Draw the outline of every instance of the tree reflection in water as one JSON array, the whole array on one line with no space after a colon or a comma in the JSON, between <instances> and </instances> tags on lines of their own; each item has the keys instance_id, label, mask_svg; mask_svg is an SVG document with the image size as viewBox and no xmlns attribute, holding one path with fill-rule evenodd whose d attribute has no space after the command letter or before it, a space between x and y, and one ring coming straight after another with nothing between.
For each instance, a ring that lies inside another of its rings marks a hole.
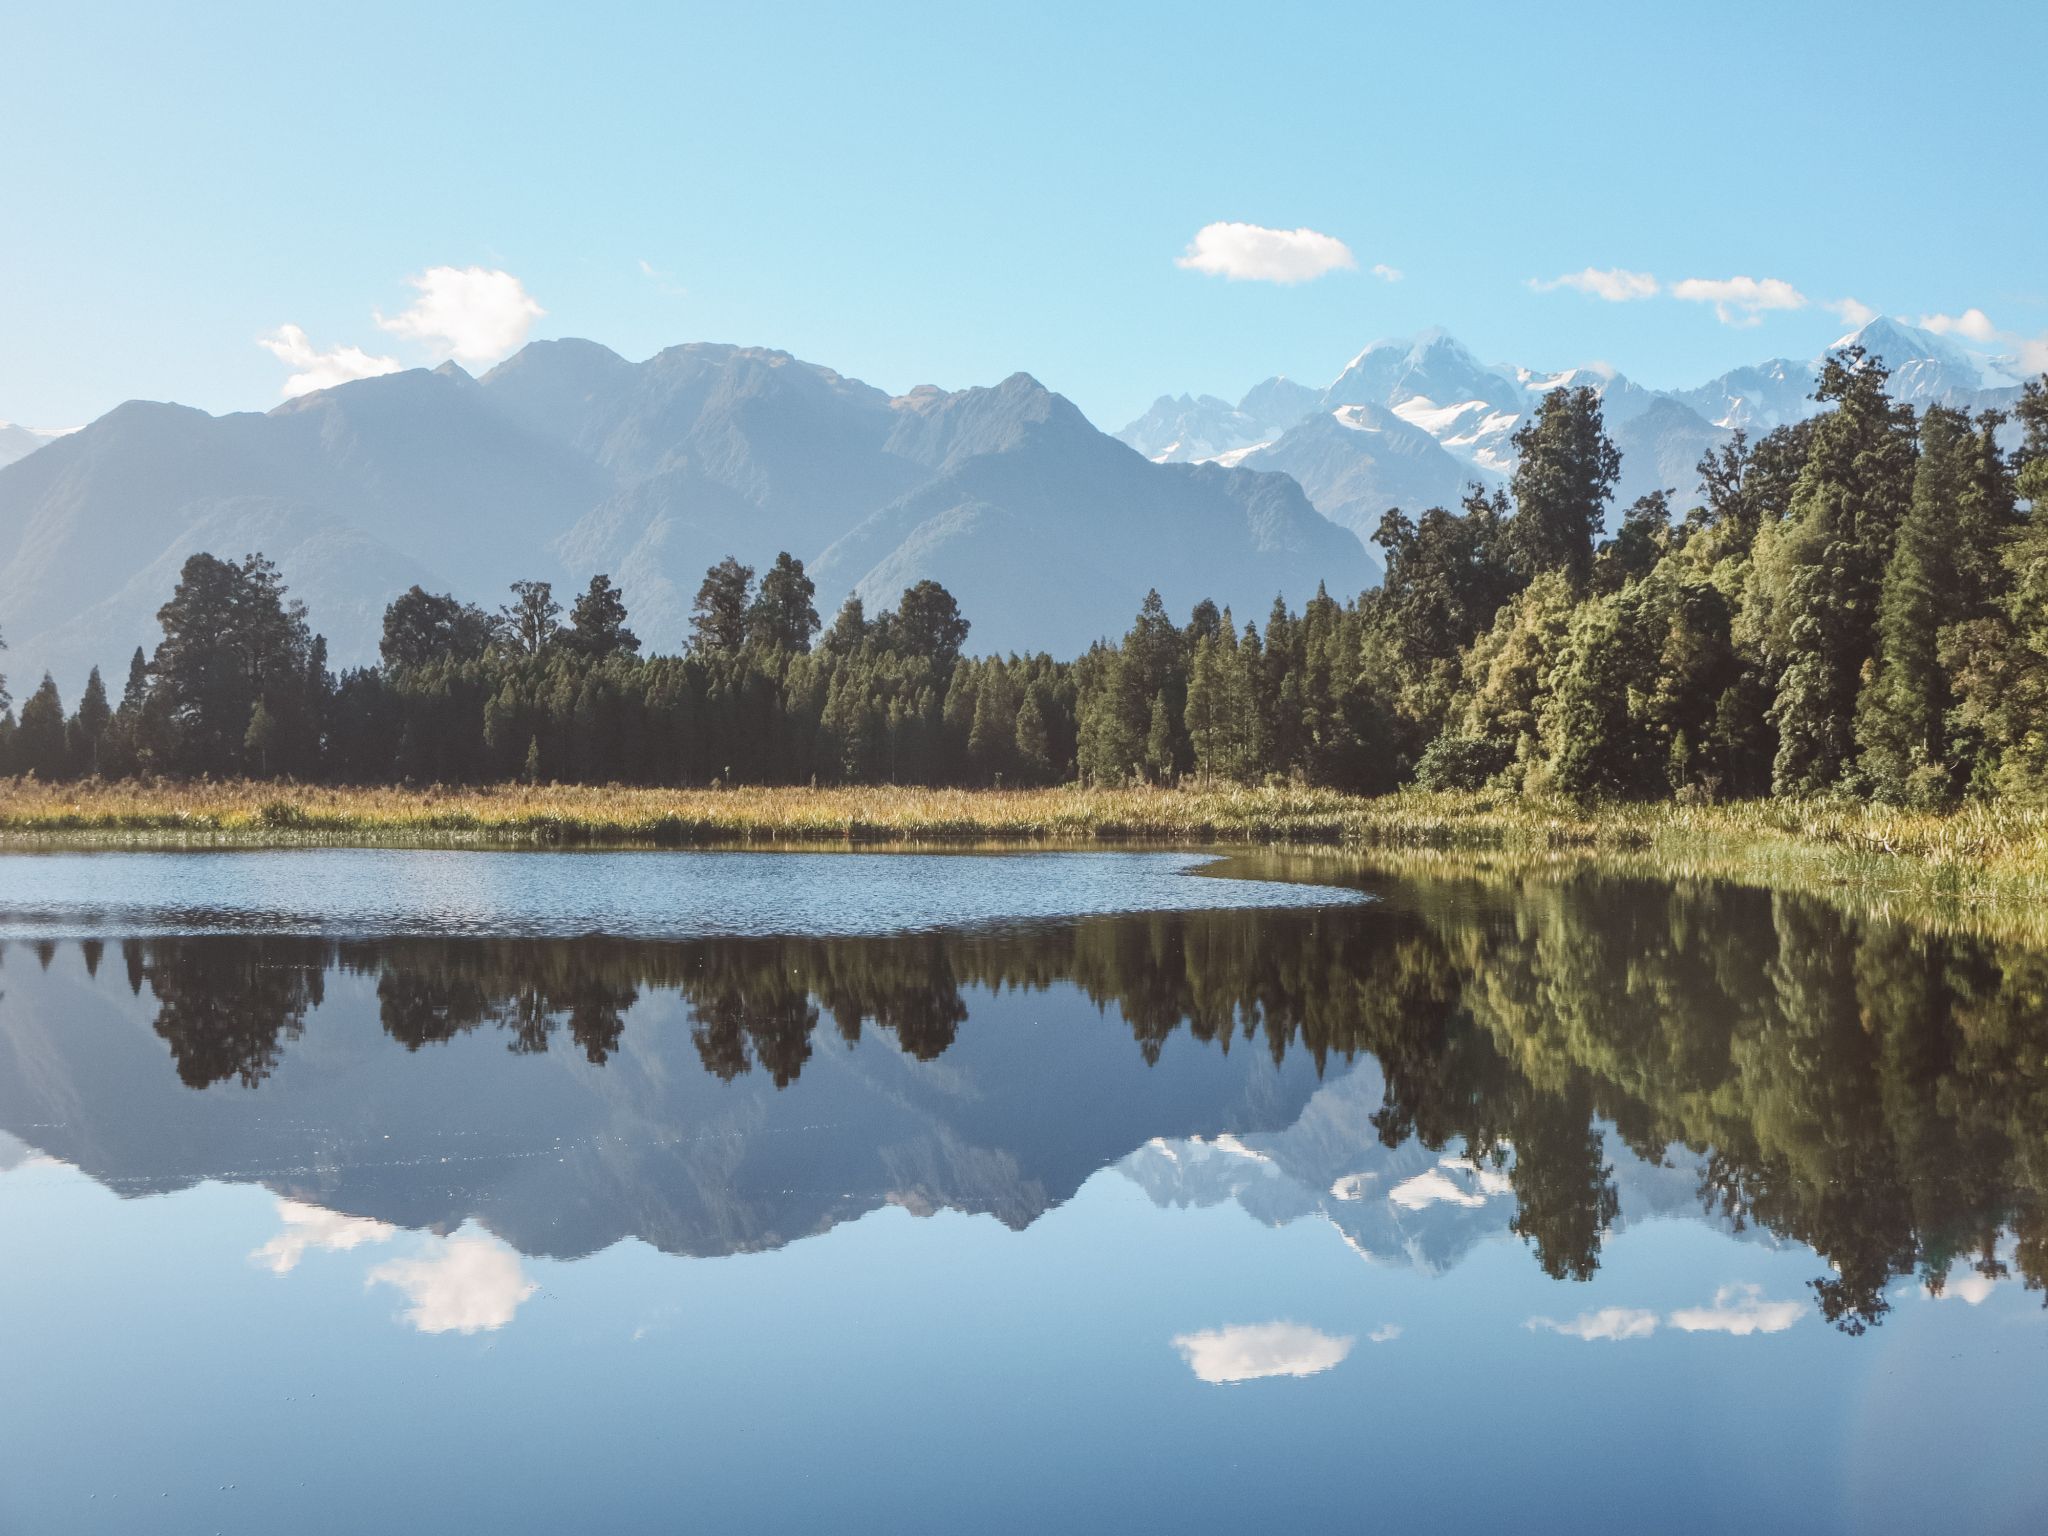
<instances>
[{"instance_id":1,"label":"tree reflection in water","mask_svg":"<svg viewBox=\"0 0 2048 1536\"><path fill-rule=\"evenodd\" d=\"M1375 1129L1385 1145L1465 1146L1507 1172L1519 1205L1512 1225L1552 1276L1590 1277L1619 1206L1602 1127L1652 1162L1677 1145L1703 1157L1702 1209L1810 1245L1830 1266L1813 1287L1822 1313L1851 1333L1883 1319L1889 1282L1910 1274L1937 1291L1956 1259L2000 1277L1999 1235L2014 1234L2010 1263L2036 1289L2048 1271L2048 956L1847 914L1817 898L1702 883L1649 883L1590 872L1365 880L1383 900L1354 910L1150 914L986 932L833 939L328 941L274 936L124 941L127 984L149 990L180 1081L257 1090L307 1028L333 972L374 977L383 1030L411 1053L478 1031L499 1031L513 1052L548 1053L561 1035L595 1067L620 1051L637 1002L653 993L680 997L702 1068L727 1082L753 1072L795 1091L824 1021L849 1045L874 1028L920 1062L939 1059L968 1025L971 993L1073 986L1120 1020L1149 1064L1177 1034L1219 1051L1259 1047L1278 1062L1305 1051L1320 1070L1370 1053L1387 1083Z\"/></svg>"}]
</instances>

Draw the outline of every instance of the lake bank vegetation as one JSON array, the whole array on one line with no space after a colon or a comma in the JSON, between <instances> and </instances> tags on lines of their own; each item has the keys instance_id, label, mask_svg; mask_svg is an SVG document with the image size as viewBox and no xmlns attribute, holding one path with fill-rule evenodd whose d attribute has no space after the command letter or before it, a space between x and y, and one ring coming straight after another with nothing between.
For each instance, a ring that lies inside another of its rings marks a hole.
<instances>
[{"instance_id":1,"label":"lake bank vegetation","mask_svg":"<svg viewBox=\"0 0 2048 1536\"><path fill-rule=\"evenodd\" d=\"M1786 887L1827 888L1869 904L1904 905L1947 927L2013 926L2026 913L2048 913L2048 808L1992 801L1941 812L1839 800L1773 799L1727 803L1587 802L1486 791L1404 791L1374 798L1306 788L1208 786L983 790L888 787L677 789L516 784L471 788L354 788L245 781L43 783L0 780L0 848L174 848L347 845L430 847L1272 847L1364 856L1385 867L1393 856L1569 865L1591 858L1613 868Z\"/></svg>"}]
</instances>

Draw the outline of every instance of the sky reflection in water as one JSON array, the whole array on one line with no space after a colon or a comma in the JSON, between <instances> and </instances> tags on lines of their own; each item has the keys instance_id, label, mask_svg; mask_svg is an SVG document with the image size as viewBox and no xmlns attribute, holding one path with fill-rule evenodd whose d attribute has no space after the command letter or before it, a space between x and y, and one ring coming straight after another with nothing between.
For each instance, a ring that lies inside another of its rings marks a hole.
<instances>
[{"instance_id":1,"label":"sky reflection in water","mask_svg":"<svg viewBox=\"0 0 2048 1536\"><path fill-rule=\"evenodd\" d=\"M1503 1525L1608 1530L2040 1528L2048 1343L2040 1302L2044 1083L2043 959L1856 921L1805 899L1596 879L1374 879L1368 905L1109 916L964 931L658 941L209 937L9 944L0 971L0 1262L0 1530L985 1530ZM970 865L896 858L941 906Z\"/></svg>"}]
</instances>

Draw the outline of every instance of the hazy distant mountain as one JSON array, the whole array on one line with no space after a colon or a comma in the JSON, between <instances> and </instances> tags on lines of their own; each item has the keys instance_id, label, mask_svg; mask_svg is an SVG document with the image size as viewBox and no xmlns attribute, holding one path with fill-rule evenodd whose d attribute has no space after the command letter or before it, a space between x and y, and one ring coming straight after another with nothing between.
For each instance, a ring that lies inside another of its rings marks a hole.
<instances>
[{"instance_id":1,"label":"hazy distant mountain","mask_svg":"<svg viewBox=\"0 0 2048 1536\"><path fill-rule=\"evenodd\" d=\"M40 429L7 422L0 422L0 467L13 463L66 434L66 429Z\"/></svg>"},{"instance_id":2,"label":"hazy distant mountain","mask_svg":"<svg viewBox=\"0 0 2048 1536\"><path fill-rule=\"evenodd\" d=\"M0 422L0 466L15 462L44 445L47 439L24 427L15 424Z\"/></svg>"},{"instance_id":3,"label":"hazy distant mountain","mask_svg":"<svg viewBox=\"0 0 2048 1536\"><path fill-rule=\"evenodd\" d=\"M413 581L490 604L519 576L577 585L601 569L619 579L643 641L660 650L683 645L690 602L706 566L729 553L759 567L784 548L813 564L825 616L852 590L880 604L926 575L945 581L964 603L976 648L1075 650L1126 625L1151 584L1178 610L1205 596L1261 613L1280 592L1299 604L1322 582L1347 597L1377 578L1372 557L1281 476L1152 463L1092 428L1069 403L1021 374L994 388L950 394L926 387L899 398L777 351L702 344L672 348L638 365L586 340L534 343L479 380L452 366L364 380L304 396L268 412L213 417L185 407L133 402L0 472L0 670L19 680L53 669L71 700L95 662L116 676L134 647L155 641L154 617L186 556L201 548L232 557L256 548L274 557L341 665L372 659L384 604Z\"/></svg>"},{"instance_id":4,"label":"hazy distant mountain","mask_svg":"<svg viewBox=\"0 0 2048 1536\"><path fill-rule=\"evenodd\" d=\"M1155 462L1234 462L1233 456L1270 443L1317 405L1317 391L1278 375L1253 387L1236 406L1213 396L1161 396L1147 413L1117 436Z\"/></svg>"},{"instance_id":5,"label":"hazy distant mountain","mask_svg":"<svg viewBox=\"0 0 2048 1536\"><path fill-rule=\"evenodd\" d=\"M1622 455L1622 472L1612 504L1611 522L1640 495L1661 489L1675 491L1673 510L1682 513L1701 499L1697 465L1704 454L1726 442L1733 435L1727 428L1710 423L1685 403L1662 395L1653 397L1644 410L1608 427Z\"/></svg>"},{"instance_id":6,"label":"hazy distant mountain","mask_svg":"<svg viewBox=\"0 0 2048 1536\"><path fill-rule=\"evenodd\" d=\"M134 647L155 642L155 618L185 557L202 548L231 558L258 549L277 560L295 595L305 599L340 664L373 657L383 605L414 580L493 597L515 576L541 573L544 543L565 525L565 510L597 500L606 478L587 461L519 427L487 402L475 381L450 368L361 381L293 400L270 413L213 417L183 406L132 402L0 472L0 620L10 647L0 662L16 680L53 670L71 701L94 663L118 680Z\"/></svg>"},{"instance_id":7,"label":"hazy distant mountain","mask_svg":"<svg viewBox=\"0 0 2048 1536\"><path fill-rule=\"evenodd\" d=\"M1452 505L1466 483L1498 484L1515 469L1514 435L1550 389L1587 384L1600 393L1609 432L1623 452L1623 473L1613 501L1611 523L1639 495L1664 487L1682 511L1698 496L1697 461L1740 428L1754 436L1817 411L1812 393L1822 359L1776 360L1738 369L1693 389L1655 392L1601 365L1555 372L1484 364L1447 332L1434 328L1411 337L1376 341L1354 357L1319 396L1292 384L1262 412L1212 399L1165 398L1117 435L1149 455L1285 470L1299 479L1318 510L1369 538L1386 506ZM2019 369L2008 360L1983 356L1927 330L1882 316L1838 340L1827 351L1856 343L1891 366L1894 395L1919 407L1934 403L1974 408L2009 405L2020 389ZM1442 450L1438 459L1388 424L1395 418ZM1273 420L1299 407L1278 433Z\"/></svg>"}]
</instances>

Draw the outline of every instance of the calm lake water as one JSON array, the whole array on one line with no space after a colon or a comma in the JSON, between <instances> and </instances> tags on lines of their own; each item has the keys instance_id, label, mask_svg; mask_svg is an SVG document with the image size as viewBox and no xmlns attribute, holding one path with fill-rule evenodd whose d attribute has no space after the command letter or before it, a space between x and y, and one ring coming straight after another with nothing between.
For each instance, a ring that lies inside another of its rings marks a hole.
<instances>
[{"instance_id":1,"label":"calm lake water","mask_svg":"<svg viewBox=\"0 0 2048 1536\"><path fill-rule=\"evenodd\" d=\"M2048 957L1852 917L1816 898L1578 874L1393 876L1336 863L1159 856L318 853L0 857L0 1511L0 1532L1350 1531L1803 1532L2048 1530Z\"/></svg>"}]
</instances>

